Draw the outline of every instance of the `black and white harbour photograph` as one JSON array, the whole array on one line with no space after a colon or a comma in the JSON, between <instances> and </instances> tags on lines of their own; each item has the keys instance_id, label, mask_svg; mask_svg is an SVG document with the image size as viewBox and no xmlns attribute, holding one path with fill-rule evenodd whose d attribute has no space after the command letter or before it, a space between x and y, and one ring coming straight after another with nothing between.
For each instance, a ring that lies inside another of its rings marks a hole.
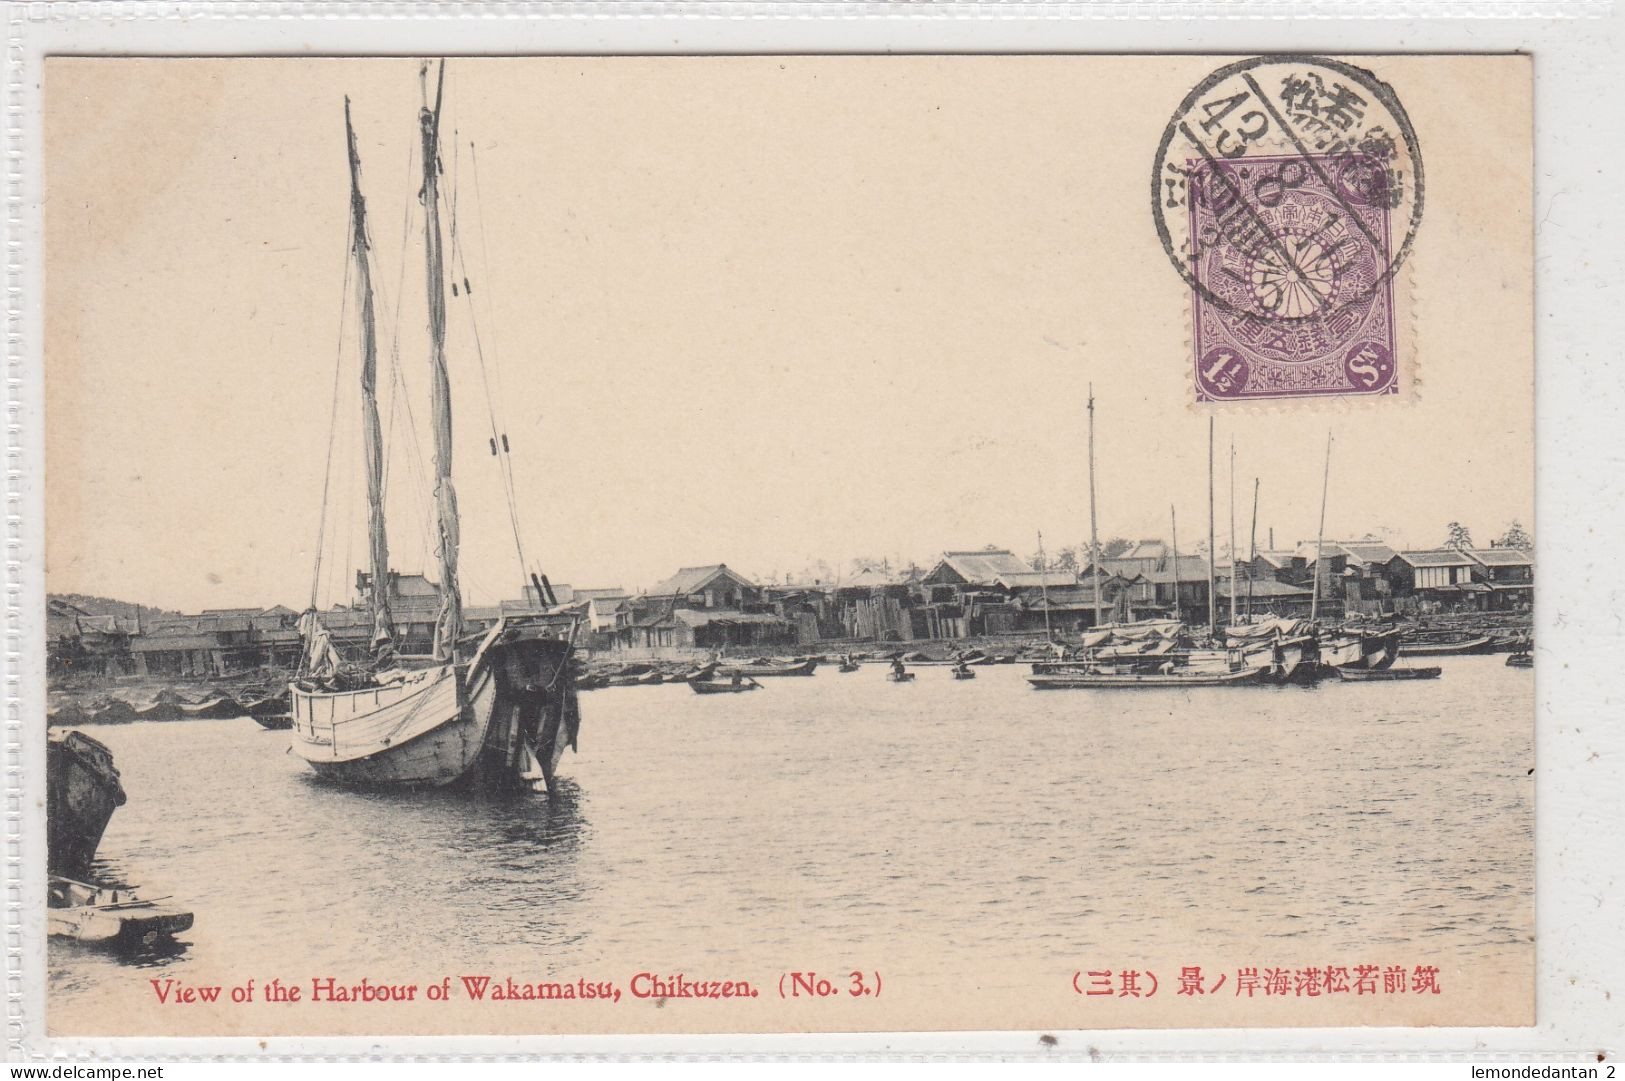
<instances>
[{"instance_id":1,"label":"black and white harbour photograph","mask_svg":"<svg viewBox=\"0 0 1625 1081\"><path fill-rule=\"evenodd\" d=\"M1531 92L1529 57L881 56L158 59L54 57L45 65L45 716L48 1024L51 1036L400 1035L1524 1025L1534 1022L1535 680L1549 662L1536 639Z\"/></svg>"}]
</instances>

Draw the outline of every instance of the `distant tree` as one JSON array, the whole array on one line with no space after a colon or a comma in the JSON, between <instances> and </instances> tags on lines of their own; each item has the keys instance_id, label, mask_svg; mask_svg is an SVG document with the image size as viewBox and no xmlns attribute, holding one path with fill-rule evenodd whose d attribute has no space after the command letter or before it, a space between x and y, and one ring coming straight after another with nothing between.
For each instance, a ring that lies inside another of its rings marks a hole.
<instances>
[{"instance_id":1,"label":"distant tree","mask_svg":"<svg viewBox=\"0 0 1625 1081\"><path fill-rule=\"evenodd\" d=\"M1102 557L1107 559L1116 558L1128 551L1131 546L1131 541L1121 537L1112 537L1102 547Z\"/></svg>"},{"instance_id":2,"label":"distant tree","mask_svg":"<svg viewBox=\"0 0 1625 1081\"><path fill-rule=\"evenodd\" d=\"M803 583L820 583L834 581L838 576L835 570L827 561L820 559L805 567L794 576L794 580ZM787 571L786 576L786 584L792 584L792 575Z\"/></svg>"},{"instance_id":3,"label":"distant tree","mask_svg":"<svg viewBox=\"0 0 1625 1081\"><path fill-rule=\"evenodd\" d=\"M1056 568L1064 570L1075 570L1078 566L1078 550L1073 547L1065 547L1059 552L1055 562Z\"/></svg>"},{"instance_id":4,"label":"distant tree","mask_svg":"<svg viewBox=\"0 0 1625 1081\"><path fill-rule=\"evenodd\" d=\"M1452 521L1447 526L1447 539L1445 543L1446 547L1459 550L1465 550L1474 547L1469 529L1460 522Z\"/></svg>"},{"instance_id":5,"label":"distant tree","mask_svg":"<svg viewBox=\"0 0 1625 1081\"><path fill-rule=\"evenodd\" d=\"M1491 543L1499 547L1530 548L1534 545L1532 536L1526 531L1519 520L1513 520L1505 533L1497 540Z\"/></svg>"},{"instance_id":6,"label":"distant tree","mask_svg":"<svg viewBox=\"0 0 1625 1081\"><path fill-rule=\"evenodd\" d=\"M1042 571L1047 569L1047 560L1044 553L1040 552L1035 552L1029 556L1027 561L1030 567L1035 571Z\"/></svg>"}]
</instances>

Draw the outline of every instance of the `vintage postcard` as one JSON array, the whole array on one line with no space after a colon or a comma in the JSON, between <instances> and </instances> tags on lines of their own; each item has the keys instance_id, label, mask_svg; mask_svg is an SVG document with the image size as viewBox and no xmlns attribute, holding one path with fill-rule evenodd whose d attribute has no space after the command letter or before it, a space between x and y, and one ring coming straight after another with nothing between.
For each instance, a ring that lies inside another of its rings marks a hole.
<instances>
[{"instance_id":1,"label":"vintage postcard","mask_svg":"<svg viewBox=\"0 0 1625 1081\"><path fill-rule=\"evenodd\" d=\"M44 64L46 701L48 866L46 1030L53 1036L383 1035L1531 1025L1535 1019L1532 69L1528 56L868 56L176 59L52 58Z\"/></svg>"}]
</instances>

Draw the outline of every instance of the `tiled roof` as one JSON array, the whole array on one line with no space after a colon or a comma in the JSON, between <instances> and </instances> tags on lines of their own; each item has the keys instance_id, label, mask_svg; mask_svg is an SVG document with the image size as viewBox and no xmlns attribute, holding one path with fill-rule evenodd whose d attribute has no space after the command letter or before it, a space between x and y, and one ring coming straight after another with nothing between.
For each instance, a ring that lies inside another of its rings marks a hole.
<instances>
[{"instance_id":1,"label":"tiled roof","mask_svg":"<svg viewBox=\"0 0 1625 1081\"><path fill-rule=\"evenodd\" d=\"M1163 541L1156 539L1145 539L1137 542L1117 558L1138 560L1155 559L1160 561L1168 554L1169 548Z\"/></svg>"},{"instance_id":2,"label":"tiled roof","mask_svg":"<svg viewBox=\"0 0 1625 1081\"><path fill-rule=\"evenodd\" d=\"M651 597L663 597L684 596L698 591L719 575L727 574L746 587L757 588L753 582L722 564L681 568L676 574L652 587L646 594Z\"/></svg>"},{"instance_id":3,"label":"tiled roof","mask_svg":"<svg viewBox=\"0 0 1625 1081\"><path fill-rule=\"evenodd\" d=\"M1071 571L1052 570L1045 572L1031 570L1023 572L1013 572L999 575L996 579L996 583L1012 590L1046 587L1050 588L1071 586L1077 584L1077 575Z\"/></svg>"},{"instance_id":4,"label":"tiled roof","mask_svg":"<svg viewBox=\"0 0 1625 1081\"><path fill-rule=\"evenodd\" d=\"M1452 549L1425 550L1405 551L1398 553L1399 558L1414 567L1433 566L1471 566L1474 560L1463 551Z\"/></svg>"},{"instance_id":5,"label":"tiled roof","mask_svg":"<svg viewBox=\"0 0 1625 1081\"><path fill-rule=\"evenodd\" d=\"M1532 566L1533 560L1532 553L1524 549L1508 547L1499 547L1486 549L1472 549L1467 554L1473 559L1486 566Z\"/></svg>"},{"instance_id":6,"label":"tiled roof","mask_svg":"<svg viewBox=\"0 0 1625 1081\"><path fill-rule=\"evenodd\" d=\"M1164 560L1151 570L1144 570L1141 561L1124 558L1101 560L1100 566L1103 572L1118 574L1128 577L1142 575L1149 581L1156 583L1173 583L1176 577L1171 557ZM1182 582L1205 580L1208 574L1208 564L1203 556L1182 554L1178 558L1178 580ZM1080 577L1086 581L1091 577L1090 569L1085 568Z\"/></svg>"},{"instance_id":7,"label":"tiled roof","mask_svg":"<svg viewBox=\"0 0 1625 1081\"><path fill-rule=\"evenodd\" d=\"M949 551L943 553L942 561L970 584L993 585L1001 575L1028 573L1033 569L1025 562L1008 550L989 549L969 551Z\"/></svg>"},{"instance_id":8,"label":"tiled roof","mask_svg":"<svg viewBox=\"0 0 1625 1081\"><path fill-rule=\"evenodd\" d=\"M1341 548L1357 561L1368 564L1388 563L1398 552L1384 543L1367 541L1340 542Z\"/></svg>"}]
</instances>

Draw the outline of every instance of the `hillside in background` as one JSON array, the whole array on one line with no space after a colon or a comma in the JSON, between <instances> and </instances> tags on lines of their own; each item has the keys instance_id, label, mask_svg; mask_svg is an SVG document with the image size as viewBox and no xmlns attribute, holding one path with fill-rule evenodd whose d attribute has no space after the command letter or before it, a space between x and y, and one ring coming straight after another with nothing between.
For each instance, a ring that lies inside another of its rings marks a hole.
<instances>
[{"instance_id":1,"label":"hillside in background","mask_svg":"<svg viewBox=\"0 0 1625 1081\"><path fill-rule=\"evenodd\" d=\"M50 593L47 601L58 601L73 605L93 616L114 616L132 620L138 617L144 622L156 618L174 617L182 614L174 611L91 595Z\"/></svg>"}]
</instances>

